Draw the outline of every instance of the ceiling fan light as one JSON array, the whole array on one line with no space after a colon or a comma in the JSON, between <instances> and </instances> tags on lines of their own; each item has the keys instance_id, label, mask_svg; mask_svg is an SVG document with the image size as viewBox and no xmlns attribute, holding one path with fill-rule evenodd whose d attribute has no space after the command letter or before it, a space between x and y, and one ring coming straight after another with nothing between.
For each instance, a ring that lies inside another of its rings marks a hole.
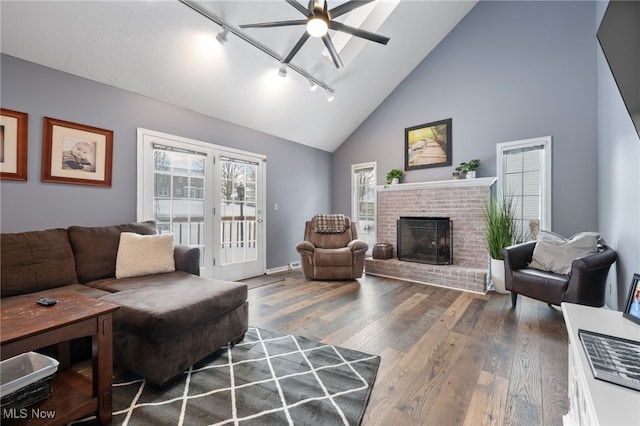
<instances>
[{"instance_id":1,"label":"ceiling fan light","mask_svg":"<svg viewBox=\"0 0 640 426\"><path fill-rule=\"evenodd\" d=\"M322 37L327 34L328 30L328 25L327 21L323 18L319 17L314 17L307 22L307 31L311 37Z\"/></svg>"}]
</instances>

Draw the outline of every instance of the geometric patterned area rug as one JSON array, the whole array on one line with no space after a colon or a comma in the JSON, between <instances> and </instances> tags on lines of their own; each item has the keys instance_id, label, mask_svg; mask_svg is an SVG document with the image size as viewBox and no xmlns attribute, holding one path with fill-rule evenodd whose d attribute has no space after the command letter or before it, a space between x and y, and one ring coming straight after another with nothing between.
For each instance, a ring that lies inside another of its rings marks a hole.
<instances>
[{"instance_id":1,"label":"geometric patterned area rug","mask_svg":"<svg viewBox=\"0 0 640 426\"><path fill-rule=\"evenodd\" d=\"M184 372L185 378L166 389L160 390L149 385L142 379L130 373L125 373L114 380L113 395L113 424L118 425L294 425L360 425L380 363L380 357L317 342L298 336L284 335L261 329L250 327L243 341L230 348L225 346Z\"/></svg>"}]
</instances>

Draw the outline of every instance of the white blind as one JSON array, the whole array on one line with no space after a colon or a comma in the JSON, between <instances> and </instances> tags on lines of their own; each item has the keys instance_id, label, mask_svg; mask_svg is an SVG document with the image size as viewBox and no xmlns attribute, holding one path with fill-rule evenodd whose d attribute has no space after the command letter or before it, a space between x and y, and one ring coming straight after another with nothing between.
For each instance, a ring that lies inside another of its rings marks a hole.
<instances>
[{"instance_id":1,"label":"white blind","mask_svg":"<svg viewBox=\"0 0 640 426\"><path fill-rule=\"evenodd\" d=\"M506 195L511 197L516 213L518 229L520 240L525 241L535 238L542 216L542 174L544 149L544 145L538 145L519 148L503 150L503 188Z\"/></svg>"}]
</instances>

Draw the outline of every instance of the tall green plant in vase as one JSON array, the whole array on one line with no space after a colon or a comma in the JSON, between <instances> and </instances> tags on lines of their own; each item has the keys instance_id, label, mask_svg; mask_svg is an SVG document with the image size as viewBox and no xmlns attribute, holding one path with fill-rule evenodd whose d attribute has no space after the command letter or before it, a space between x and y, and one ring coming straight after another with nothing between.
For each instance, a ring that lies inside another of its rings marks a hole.
<instances>
[{"instance_id":1,"label":"tall green plant in vase","mask_svg":"<svg viewBox=\"0 0 640 426\"><path fill-rule=\"evenodd\" d=\"M511 197L500 194L490 198L485 205L484 213L485 227L485 242L491 258L491 279L494 285L496 292L506 294L510 293L505 289L504 270L504 261L501 252L503 248L511 245L517 243L517 231L514 206Z\"/></svg>"}]
</instances>

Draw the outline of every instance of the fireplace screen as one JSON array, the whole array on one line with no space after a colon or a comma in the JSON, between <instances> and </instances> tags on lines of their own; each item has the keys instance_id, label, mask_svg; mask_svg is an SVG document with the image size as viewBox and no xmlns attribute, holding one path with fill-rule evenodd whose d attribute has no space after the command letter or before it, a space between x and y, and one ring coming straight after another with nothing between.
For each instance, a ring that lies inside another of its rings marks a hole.
<instances>
[{"instance_id":1,"label":"fireplace screen","mask_svg":"<svg viewBox=\"0 0 640 426\"><path fill-rule=\"evenodd\" d=\"M440 265L452 264L452 225L449 218L420 217L401 217L397 222L397 255L399 260Z\"/></svg>"}]
</instances>

